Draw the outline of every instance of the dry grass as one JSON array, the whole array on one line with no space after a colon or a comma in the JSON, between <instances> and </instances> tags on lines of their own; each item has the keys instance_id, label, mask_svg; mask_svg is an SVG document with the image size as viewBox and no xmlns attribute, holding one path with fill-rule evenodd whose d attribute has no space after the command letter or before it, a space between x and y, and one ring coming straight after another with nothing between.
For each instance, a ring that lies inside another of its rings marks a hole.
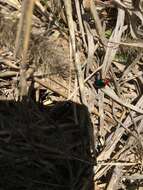
<instances>
[{"instance_id":1,"label":"dry grass","mask_svg":"<svg viewBox=\"0 0 143 190\"><path fill-rule=\"evenodd\" d=\"M1 163L4 159L3 173L7 165L12 168L8 170L10 177L9 185L6 189L15 188L17 184L12 184L12 180L21 180L19 184L28 184L22 188L35 189L65 189L78 190L105 189L109 190L124 189L141 189L143 184L142 167L143 143L142 144L143 102L142 90L143 82L143 74L142 67L143 63L142 52L142 25L143 21L142 12L142 2L113 0L111 1L93 0L73 1L69 0L61 1L55 0L35 1L35 7L25 6L27 1L25 0L21 10L21 4L15 0L0 0L0 97L2 106L0 140L1 138ZM95 82L99 73L103 79L109 79L111 84L98 90L95 86ZM55 102L65 101L70 100L71 107L67 107L67 102L55 107L51 108ZM33 164L34 169L27 170L27 165L29 162ZM31 173L37 169L40 173L37 178L36 174ZM6 108L5 103L9 105L12 100L12 106ZM26 95L26 101L19 103ZM27 179L24 176L31 170ZM85 114L83 107L88 109ZM22 161L26 156L28 157L26 161ZM4 181L8 178L5 175ZM21 110L21 114L16 110ZM86 131L82 131L85 126ZM56 142L57 136L60 138ZM41 186L36 188L36 184ZM46 134L44 131L46 126ZM94 187L90 184L94 183Z\"/></svg>"}]
</instances>

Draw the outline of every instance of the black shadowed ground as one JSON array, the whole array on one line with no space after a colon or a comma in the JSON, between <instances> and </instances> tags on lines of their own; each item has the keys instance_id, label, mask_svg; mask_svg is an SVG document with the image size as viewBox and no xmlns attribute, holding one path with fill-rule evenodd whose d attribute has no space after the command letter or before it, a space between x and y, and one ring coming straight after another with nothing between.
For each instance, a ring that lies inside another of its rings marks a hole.
<instances>
[{"instance_id":1,"label":"black shadowed ground","mask_svg":"<svg viewBox=\"0 0 143 190\"><path fill-rule=\"evenodd\" d=\"M72 189L82 189L83 187L92 188L93 168L94 162L91 156L90 151L89 124L91 125L88 111L86 107L81 105L66 101L67 102L58 102L56 105L49 108L41 106L33 102L25 103L20 103L11 101L3 102L1 100L0 105L0 179L0 188L5 190L20 189L32 189L37 190L52 189L50 190L59 189L65 190Z\"/></svg>"}]
</instances>

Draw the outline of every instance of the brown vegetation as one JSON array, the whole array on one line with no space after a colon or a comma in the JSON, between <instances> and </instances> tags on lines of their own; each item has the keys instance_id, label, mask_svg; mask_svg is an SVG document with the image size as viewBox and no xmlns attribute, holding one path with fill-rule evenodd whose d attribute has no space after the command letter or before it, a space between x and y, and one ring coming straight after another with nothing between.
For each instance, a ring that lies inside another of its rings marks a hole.
<instances>
[{"instance_id":1,"label":"brown vegetation","mask_svg":"<svg viewBox=\"0 0 143 190\"><path fill-rule=\"evenodd\" d=\"M143 145L142 141L143 101L143 73L142 68L143 64L142 41L143 36L142 31L143 21L142 8L142 1L120 0L35 0L25 0L21 2L17 0L0 0L0 105L0 130L1 176L3 183L0 184L4 189L56 189L85 190L98 189L102 190L135 189L142 189L143 183L142 165ZM110 80L109 84L100 88L105 79Z\"/></svg>"}]
</instances>

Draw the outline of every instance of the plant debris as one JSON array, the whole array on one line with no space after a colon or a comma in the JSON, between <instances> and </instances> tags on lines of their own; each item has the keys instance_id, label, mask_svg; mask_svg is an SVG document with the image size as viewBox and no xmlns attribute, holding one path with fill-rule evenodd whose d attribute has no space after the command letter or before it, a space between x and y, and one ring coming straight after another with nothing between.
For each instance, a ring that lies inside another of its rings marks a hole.
<instances>
[{"instance_id":1,"label":"plant debris","mask_svg":"<svg viewBox=\"0 0 143 190\"><path fill-rule=\"evenodd\" d=\"M46 189L57 190L61 189L80 190L96 190L143 189L142 159L143 155L142 131L143 115L143 73L142 69L143 65L142 40L143 36L142 29L143 22L142 13L142 1L118 0L62 0L47 0L35 1L31 0L28 5L26 0L21 1L15 0L0 0L0 168L0 189L27 189L42 190Z\"/></svg>"}]
</instances>

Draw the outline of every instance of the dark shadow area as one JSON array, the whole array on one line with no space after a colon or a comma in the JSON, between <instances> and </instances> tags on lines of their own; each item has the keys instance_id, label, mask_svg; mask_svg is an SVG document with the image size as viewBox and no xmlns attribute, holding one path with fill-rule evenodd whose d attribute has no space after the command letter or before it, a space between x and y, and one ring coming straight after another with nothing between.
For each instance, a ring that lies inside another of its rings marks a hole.
<instances>
[{"instance_id":1,"label":"dark shadow area","mask_svg":"<svg viewBox=\"0 0 143 190\"><path fill-rule=\"evenodd\" d=\"M90 142L89 127L91 123L87 107L69 101L59 102L52 106L42 106L34 102L24 103L10 101L3 102L1 100L0 105L0 189L7 190L83 190L93 190L93 161L90 149Z\"/></svg>"}]
</instances>

